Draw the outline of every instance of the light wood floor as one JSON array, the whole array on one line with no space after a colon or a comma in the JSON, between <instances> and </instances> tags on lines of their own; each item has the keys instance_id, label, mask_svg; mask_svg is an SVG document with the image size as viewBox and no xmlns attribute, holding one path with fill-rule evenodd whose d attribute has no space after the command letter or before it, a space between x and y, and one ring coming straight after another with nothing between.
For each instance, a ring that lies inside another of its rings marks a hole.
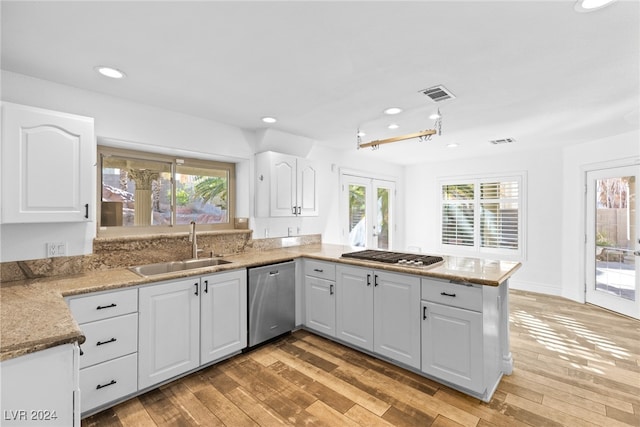
<instances>
[{"instance_id":1,"label":"light wood floor","mask_svg":"<svg viewBox=\"0 0 640 427\"><path fill-rule=\"evenodd\" d=\"M511 347L515 361L514 374L504 377L490 403L485 403L394 366L304 331L299 331L277 342L203 370L83 420L82 426L270 426L279 425L372 426L376 425L423 426L640 426L640 322L615 315L593 306L577 304L560 298L511 290Z\"/></svg>"}]
</instances>

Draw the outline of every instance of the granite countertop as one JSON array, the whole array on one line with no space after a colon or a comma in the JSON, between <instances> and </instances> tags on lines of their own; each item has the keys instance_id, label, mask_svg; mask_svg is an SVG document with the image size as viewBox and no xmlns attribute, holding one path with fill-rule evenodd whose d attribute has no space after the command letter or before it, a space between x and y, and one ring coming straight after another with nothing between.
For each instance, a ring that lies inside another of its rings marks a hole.
<instances>
[{"instance_id":1,"label":"granite countertop","mask_svg":"<svg viewBox=\"0 0 640 427\"><path fill-rule=\"evenodd\" d=\"M341 258L342 253L354 251L350 246L319 244L249 252L224 257L230 264L164 274L151 277L141 277L125 268L93 271L75 275L17 281L4 283L0 287L0 361L63 344L75 342L83 343L85 338L67 306L64 297L73 296L186 277L280 262L302 257L343 263L352 265L490 286L497 286L506 280L520 267L521 263L446 256L443 264L432 268L408 267L351 259Z\"/></svg>"}]
</instances>

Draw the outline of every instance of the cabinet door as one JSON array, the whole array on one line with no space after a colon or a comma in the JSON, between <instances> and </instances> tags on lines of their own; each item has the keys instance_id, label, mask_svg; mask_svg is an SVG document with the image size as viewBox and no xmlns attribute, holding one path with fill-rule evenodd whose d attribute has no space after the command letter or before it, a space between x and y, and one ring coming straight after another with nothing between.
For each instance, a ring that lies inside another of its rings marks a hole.
<instances>
[{"instance_id":1,"label":"cabinet door","mask_svg":"<svg viewBox=\"0 0 640 427\"><path fill-rule=\"evenodd\" d=\"M296 158L291 156L279 155L274 154L271 167L271 189L270 212L271 216L291 216L296 214Z\"/></svg>"},{"instance_id":2,"label":"cabinet door","mask_svg":"<svg viewBox=\"0 0 640 427\"><path fill-rule=\"evenodd\" d=\"M482 314L478 312L422 301L422 371L437 378L447 381L475 392L484 392L483 367L483 341Z\"/></svg>"},{"instance_id":3,"label":"cabinet door","mask_svg":"<svg viewBox=\"0 0 640 427\"><path fill-rule=\"evenodd\" d=\"M318 191L317 187L318 183L317 169L313 163L304 159L297 159L297 190L296 211L298 215L305 216L317 216L319 211L318 206Z\"/></svg>"},{"instance_id":4,"label":"cabinet door","mask_svg":"<svg viewBox=\"0 0 640 427\"><path fill-rule=\"evenodd\" d=\"M335 282L310 276L305 276L305 310L306 316L305 325L309 328L315 330L331 337L335 337L336 331L336 310L335 287Z\"/></svg>"},{"instance_id":5,"label":"cabinet door","mask_svg":"<svg viewBox=\"0 0 640 427\"><path fill-rule=\"evenodd\" d=\"M194 278L150 286L139 289L139 388L143 389L195 368L199 367L199 301L200 287L199 278Z\"/></svg>"},{"instance_id":6,"label":"cabinet door","mask_svg":"<svg viewBox=\"0 0 640 427\"><path fill-rule=\"evenodd\" d=\"M246 347L247 343L247 279L245 269L231 272L201 277L201 342L201 365L232 354Z\"/></svg>"},{"instance_id":7,"label":"cabinet door","mask_svg":"<svg viewBox=\"0 0 640 427\"><path fill-rule=\"evenodd\" d=\"M94 216L94 204L95 175L94 166L96 149L93 118L89 118L3 102L2 124L2 223L82 222L91 220Z\"/></svg>"},{"instance_id":8,"label":"cabinet door","mask_svg":"<svg viewBox=\"0 0 640 427\"><path fill-rule=\"evenodd\" d=\"M374 351L380 354L415 368L420 368L420 279L417 277L374 271Z\"/></svg>"},{"instance_id":9,"label":"cabinet door","mask_svg":"<svg viewBox=\"0 0 640 427\"><path fill-rule=\"evenodd\" d=\"M373 274L371 270L345 266L336 266L336 290L337 294L336 305L337 309L336 318L336 337L344 341L365 349L373 351Z\"/></svg>"},{"instance_id":10,"label":"cabinet door","mask_svg":"<svg viewBox=\"0 0 640 427\"><path fill-rule=\"evenodd\" d=\"M78 383L77 348L76 344L65 344L4 361L0 363L0 369L2 373L0 406L2 414L2 426L80 426L79 405L74 405L78 391Z\"/></svg>"}]
</instances>

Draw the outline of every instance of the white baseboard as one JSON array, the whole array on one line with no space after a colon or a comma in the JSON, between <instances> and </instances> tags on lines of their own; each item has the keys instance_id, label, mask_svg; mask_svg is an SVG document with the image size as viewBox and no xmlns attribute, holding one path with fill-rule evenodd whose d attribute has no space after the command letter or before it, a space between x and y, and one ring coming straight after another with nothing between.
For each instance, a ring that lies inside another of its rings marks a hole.
<instances>
[{"instance_id":1,"label":"white baseboard","mask_svg":"<svg viewBox=\"0 0 640 427\"><path fill-rule=\"evenodd\" d=\"M549 295L558 296L562 296L562 290L560 287L554 286L547 284L521 281L510 279L509 282L509 288L519 290L539 293Z\"/></svg>"}]
</instances>

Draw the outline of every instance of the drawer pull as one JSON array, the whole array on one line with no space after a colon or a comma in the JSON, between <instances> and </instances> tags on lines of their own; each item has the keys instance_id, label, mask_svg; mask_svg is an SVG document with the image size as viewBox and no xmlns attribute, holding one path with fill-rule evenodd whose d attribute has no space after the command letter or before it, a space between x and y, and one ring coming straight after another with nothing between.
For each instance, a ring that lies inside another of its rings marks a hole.
<instances>
[{"instance_id":1,"label":"drawer pull","mask_svg":"<svg viewBox=\"0 0 640 427\"><path fill-rule=\"evenodd\" d=\"M271 276L278 276L279 274L279 270L274 270L276 271L270 271L269 274Z\"/></svg>"},{"instance_id":2,"label":"drawer pull","mask_svg":"<svg viewBox=\"0 0 640 427\"><path fill-rule=\"evenodd\" d=\"M315 268L314 271L317 272L322 273L323 271L323 269L321 269Z\"/></svg>"},{"instance_id":3,"label":"drawer pull","mask_svg":"<svg viewBox=\"0 0 640 427\"><path fill-rule=\"evenodd\" d=\"M100 385L100 384L96 386L96 390L98 390L107 387L111 385L113 385L117 383L116 380L112 380L108 383L103 385Z\"/></svg>"},{"instance_id":4,"label":"drawer pull","mask_svg":"<svg viewBox=\"0 0 640 427\"><path fill-rule=\"evenodd\" d=\"M455 293L451 294L445 292L441 292L441 295L444 296L452 297L456 297L456 294Z\"/></svg>"},{"instance_id":5,"label":"drawer pull","mask_svg":"<svg viewBox=\"0 0 640 427\"><path fill-rule=\"evenodd\" d=\"M110 343L115 342L118 340L114 337L107 341L103 341L105 342L98 341L96 344L96 346L99 346Z\"/></svg>"},{"instance_id":6,"label":"drawer pull","mask_svg":"<svg viewBox=\"0 0 640 427\"><path fill-rule=\"evenodd\" d=\"M112 303L112 304L104 306L97 306L97 308L95 309L100 310L110 308L116 307L118 305L114 303Z\"/></svg>"}]
</instances>

